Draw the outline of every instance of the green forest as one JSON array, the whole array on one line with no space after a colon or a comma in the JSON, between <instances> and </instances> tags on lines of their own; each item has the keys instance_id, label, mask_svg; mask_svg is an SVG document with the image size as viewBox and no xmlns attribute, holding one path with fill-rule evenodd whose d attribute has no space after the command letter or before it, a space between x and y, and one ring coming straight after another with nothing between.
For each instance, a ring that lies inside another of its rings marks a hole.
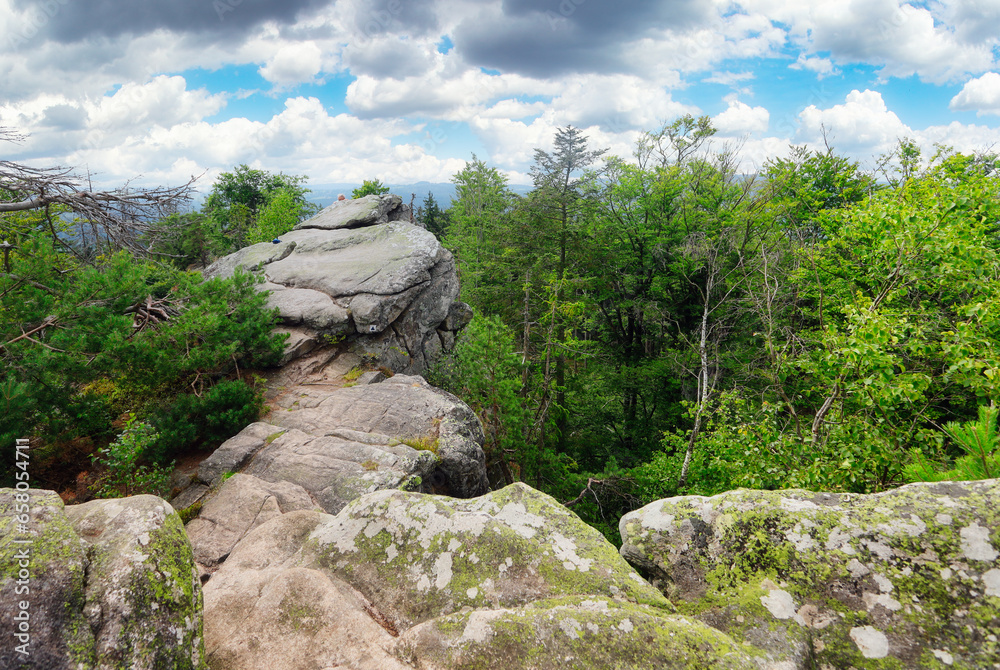
<instances>
[{"instance_id":1,"label":"green forest","mask_svg":"<svg viewBox=\"0 0 1000 670\"><path fill-rule=\"evenodd\" d=\"M996 448L1000 247L1000 162L995 155L962 155L943 147L927 158L907 139L869 171L833 151L795 147L751 176L741 169L738 147L715 147L709 119L685 117L640 138L631 157L609 156L573 127L558 130L552 151L535 150L532 191L524 198L512 194L501 172L474 157L454 179L458 196L446 215L444 242L459 259L463 297L478 313L453 355L430 378L477 409L486 428L492 480L522 480L557 497L614 539L620 514L663 497L747 488L874 492L915 481L996 477L1000 472Z\"/></svg>"},{"instance_id":2,"label":"green forest","mask_svg":"<svg viewBox=\"0 0 1000 670\"><path fill-rule=\"evenodd\" d=\"M998 477L996 377L1000 372L1000 158L993 154L964 155L943 147L926 157L906 138L867 169L833 150L798 147L750 172L741 162L739 146L718 145L709 119L688 116L642 135L629 157L612 156L571 126L557 131L551 151L535 150L530 193L517 196L500 170L474 156L454 178L456 199L445 209L429 194L416 216L457 257L463 298L477 313L452 352L426 373L429 381L463 398L482 418L491 484L523 481L556 497L614 540L620 515L661 497L748 488L872 492L918 481ZM9 464L15 438L32 436L49 488L63 487L87 464L103 474L91 486L103 496L163 490L171 464L187 450L216 445L256 418L265 406L253 370L276 364L283 346L252 275L203 282L196 268L240 247L276 237L315 212L304 178L239 167L217 179L199 212L173 206L105 221L80 216L65 200L19 210L12 205L37 196L30 181L5 180L0 195L0 238L10 242L0 274L1 456ZM372 179L352 195L382 192L385 186Z\"/></svg>"}]
</instances>

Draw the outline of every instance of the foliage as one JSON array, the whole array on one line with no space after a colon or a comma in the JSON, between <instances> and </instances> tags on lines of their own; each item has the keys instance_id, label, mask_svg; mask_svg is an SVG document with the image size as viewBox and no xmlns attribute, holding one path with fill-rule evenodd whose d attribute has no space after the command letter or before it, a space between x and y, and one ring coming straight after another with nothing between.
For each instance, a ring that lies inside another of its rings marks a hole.
<instances>
[{"instance_id":1,"label":"foliage","mask_svg":"<svg viewBox=\"0 0 1000 670\"><path fill-rule=\"evenodd\" d=\"M124 251L100 258L95 264L81 264L74 255L58 250L49 236L34 235L23 238L11 260L12 272L0 275L0 355L3 365L0 387L6 411L0 421L0 434L21 437L43 435L52 442L83 436L99 438L112 432L113 408L139 412L185 388L208 389L216 379L238 367L273 365L281 358L283 339L270 333L277 315L266 307L266 296L256 291L257 277L241 273L229 279L202 280L199 274L182 272L136 260Z\"/></svg>"},{"instance_id":2,"label":"foliage","mask_svg":"<svg viewBox=\"0 0 1000 670\"><path fill-rule=\"evenodd\" d=\"M203 205L202 212L211 219L215 228L230 244L232 249L241 248L249 242L249 235L253 234L262 241L265 232L283 227L293 217L296 223L319 211L319 206L306 200L306 195L311 191L303 186L308 177L286 175L282 173L275 174L241 164L231 172L223 172L217 179Z\"/></svg>"},{"instance_id":3,"label":"foliage","mask_svg":"<svg viewBox=\"0 0 1000 670\"><path fill-rule=\"evenodd\" d=\"M380 195L389 193L390 189L377 179L371 180L364 180L362 186L352 191L352 198L356 199L364 197L368 195Z\"/></svg>"},{"instance_id":4,"label":"foliage","mask_svg":"<svg viewBox=\"0 0 1000 670\"><path fill-rule=\"evenodd\" d=\"M257 217L251 224L247 232L246 241L248 245L263 242L269 242L292 230L302 219L306 213L304 207L296 201L296 196L291 190L284 188L272 193L266 204Z\"/></svg>"},{"instance_id":5,"label":"foliage","mask_svg":"<svg viewBox=\"0 0 1000 670\"><path fill-rule=\"evenodd\" d=\"M518 269L509 267L502 257L509 240L505 225L511 216L516 203L516 196L508 188L506 176L473 155L472 159L451 179L456 188L456 196L449 213L450 224L443 244L456 253L459 267L463 300L495 314L508 299L510 286L516 286Z\"/></svg>"},{"instance_id":6,"label":"foliage","mask_svg":"<svg viewBox=\"0 0 1000 670\"><path fill-rule=\"evenodd\" d=\"M913 462L906 468L907 478L916 481L972 480L994 478L1000 475L1000 452L997 448L998 442L997 422L1000 411L996 406L980 406L978 410L978 420L961 423L954 421L945 424L945 431L965 454L956 459L953 468L941 471L933 461L918 450L913 455Z\"/></svg>"},{"instance_id":7,"label":"foliage","mask_svg":"<svg viewBox=\"0 0 1000 670\"><path fill-rule=\"evenodd\" d=\"M427 196L423 201L421 206L417 208L415 215L416 220L422 223L426 229L432 233L440 240L444 239L446 235L449 222L449 213L440 208L432 193L428 192Z\"/></svg>"},{"instance_id":8,"label":"foliage","mask_svg":"<svg viewBox=\"0 0 1000 670\"><path fill-rule=\"evenodd\" d=\"M640 138L632 161L610 156L593 171L572 170L593 159L579 130L560 129L555 152L536 151L535 189L522 199L511 195L502 173L475 158L455 177L456 193L445 243L457 254L464 298L479 314L435 379L474 406L490 433L491 482L521 478L571 504L575 512L613 537L615 515L657 498L685 493L711 494L739 487L871 492L919 479L994 474L996 454L981 418L975 433L961 427L974 419L980 406L996 404L1000 369L1000 242L1000 186L995 155L969 156L943 149L922 169L917 145L905 140L891 159L900 165L883 183L834 151L793 147L787 157L769 161L758 180L744 176L734 147L712 148L713 129L708 118L684 117Z\"/></svg>"},{"instance_id":9,"label":"foliage","mask_svg":"<svg viewBox=\"0 0 1000 670\"><path fill-rule=\"evenodd\" d=\"M146 422L138 422L133 414L129 418L124 430L115 441L91 457L92 463L105 469L98 481L96 492L97 497L106 498L127 496L145 493L162 496L166 495L172 465L150 465L142 462L150 446L158 437L153 427Z\"/></svg>"},{"instance_id":10,"label":"foliage","mask_svg":"<svg viewBox=\"0 0 1000 670\"><path fill-rule=\"evenodd\" d=\"M262 394L241 380L221 382L211 387L204 395L184 394L178 396L165 406L152 412L150 419L158 434L156 438L150 441L146 454L153 462L162 464L168 462L176 454L197 446L210 447L216 446L259 418L264 406Z\"/></svg>"},{"instance_id":11,"label":"foliage","mask_svg":"<svg viewBox=\"0 0 1000 670\"><path fill-rule=\"evenodd\" d=\"M477 413L483 424L485 439L484 446L489 470L500 470L511 483L514 479L530 481L537 479L539 466L537 455L525 440L528 418L525 413L522 399L518 394L521 387L521 365L513 344L513 336L498 317L490 317L477 314L461 334L453 352L439 363L427 376L432 383L461 397Z\"/></svg>"},{"instance_id":12,"label":"foliage","mask_svg":"<svg viewBox=\"0 0 1000 670\"><path fill-rule=\"evenodd\" d=\"M204 267L208 265L229 247L229 241L225 239L216 221L203 213L191 212L182 214L173 214L160 220L156 225L158 230L151 243L150 251L158 257L165 257L179 269L185 269L192 265Z\"/></svg>"}]
</instances>

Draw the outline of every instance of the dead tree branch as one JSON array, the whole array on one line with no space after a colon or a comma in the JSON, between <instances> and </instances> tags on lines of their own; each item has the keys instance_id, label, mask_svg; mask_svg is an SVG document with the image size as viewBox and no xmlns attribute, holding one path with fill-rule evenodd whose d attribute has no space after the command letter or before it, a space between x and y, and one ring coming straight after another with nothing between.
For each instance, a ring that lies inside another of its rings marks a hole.
<instances>
[{"instance_id":1,"label":"dead tree branch","mask_svg":"<svg viewBox=\"0 0 1000 670\"><path fill-rule=\"evenodd\" d=\"M114 190L94 190L90 185L90 177L77 174L72 168L61 166L38 168L0 159L0 214L30 211L60 206L91 226L94 240L100 240L114 250L123 249L142 254L147 253L142 239L155 232L154 222L177 211L190 200L196 176L181 186L145 188L132 187L129 182ZM19 142L24 137L9 129L0 127L0 141Z\"/></svg>"}]
</instances>

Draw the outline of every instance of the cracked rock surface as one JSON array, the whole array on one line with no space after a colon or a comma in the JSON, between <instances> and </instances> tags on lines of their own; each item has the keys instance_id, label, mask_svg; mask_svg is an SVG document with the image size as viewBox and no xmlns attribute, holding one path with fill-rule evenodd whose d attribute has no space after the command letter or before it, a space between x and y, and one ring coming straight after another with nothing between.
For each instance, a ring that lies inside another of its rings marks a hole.
<instances>
[{"instance_id":1,"label":"cracked rock surface","mask_svg":"<svg viewBox=\"0 0 1000 670\"><path fill-rule=\"evenodd\" d=\"M459 284L453 257L429 232L410 221L411 214L398 195L386 194L336 202L274 242L251 245L215 262L205 272L205 277L230 276L239 268L264 275L261 290L270 291L269 305L279 310L282 327L291 335L286 350L286 362L318 347L324 338L355 341L359 351L395 371L411 374L423 371L442 350L451 349L455 333L467 324L472 314L467 305L458 302Z\"/></svg>"}]
</instances>

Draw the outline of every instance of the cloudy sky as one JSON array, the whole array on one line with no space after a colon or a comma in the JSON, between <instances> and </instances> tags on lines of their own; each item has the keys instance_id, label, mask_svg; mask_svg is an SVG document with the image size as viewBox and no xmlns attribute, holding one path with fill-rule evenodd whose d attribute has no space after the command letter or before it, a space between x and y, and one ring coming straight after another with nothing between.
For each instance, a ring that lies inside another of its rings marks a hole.
<instances>
[{"instance_id":1,"label":"cloudy sky","mask_svg":"<svg viewBox=\"0 0 1000 670\"><path fill-rule=\"evenodd\" d=\"M893 0L249 0L0 0L0 124L30 135L21 145L0 145L0 158L38 165L72 165L96 174L98 182L112 184L136 177L145 184L173 184L206 172L203 184L239 163L311 177L311 183L357 182L374 176L387 183L446 182L474 153L508 173L513 183L525 183L534 148L549 148L556 128L570 124L584 129L593 145L627 156L637 136L685 113L711 116L721 138L743 138L745 170L786 152L790 144L821 143L823 127L835 149L868 163L903 137L913 138L929 153L938 142L969 151L1000 145L1000 0L949 0L903 3Z\"/></svg>"}]
</instances>

